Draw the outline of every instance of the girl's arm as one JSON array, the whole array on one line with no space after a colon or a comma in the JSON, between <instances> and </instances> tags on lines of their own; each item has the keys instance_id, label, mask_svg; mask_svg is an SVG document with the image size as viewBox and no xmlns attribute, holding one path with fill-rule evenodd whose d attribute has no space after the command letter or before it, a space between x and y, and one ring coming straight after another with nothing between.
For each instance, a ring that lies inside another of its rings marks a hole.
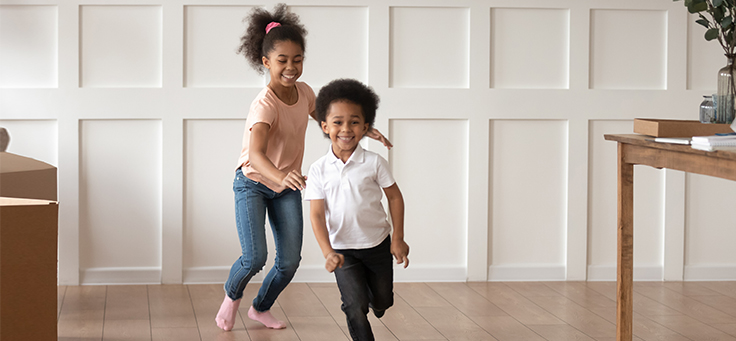
<instances>
[{"instance_id":1,"label":"girl's arm","mask_svg":"<svg viewBox=\"0 0 736 341\"><path fill-rule=\"evenodd\" d=\"M393 224L393 230L391 248L391 253L396 259L398 264L404 264L405 269L409 264L408 253L409 255L409 247L404 240L404 200L398 185L395 183L389 187L383 189L388 201L389 211L391 215L391 219Z\"/></svg>"},{"instance_id":2,"label":"girl's arm","mask_svg":"<svg viewBox=\"0 0 736 341\"><path fill-rule=\"evenodd\" d=\"M314 234L326 260L325 267L329 272L333 272L337 268L342 267L344 260L344 256L334 251L330 244L328 231L326 226L324 200L310 200L310 218Z\"/></svg>"},{"instance_id":3,"label":"girl's arm","mask_svg":"<svg viewBox=\"0 0 736 341\"><path fill-rule=\"evenodd\" d=\"M267 123L259 122L252 125L249 143L249 160L253 168L257 170L262 175L272 181L295 190L303 190L306 185L305 178L301 173L295 170L286 173L276 168L269 158L266 155L268 144L268 133L271 127Z\"/></svg>"},{"instance_id":4,"label":"girl's arm","mask_svg":"<svg viewBox=\"0 0 736 341\"><path fill-rule=\"evenodd\" d=\"M369 137L380 142L386 147L390 150L393 146L392 144L381 132L374 128L370 128L366 134Z\"/></svg>"}]
</instances>

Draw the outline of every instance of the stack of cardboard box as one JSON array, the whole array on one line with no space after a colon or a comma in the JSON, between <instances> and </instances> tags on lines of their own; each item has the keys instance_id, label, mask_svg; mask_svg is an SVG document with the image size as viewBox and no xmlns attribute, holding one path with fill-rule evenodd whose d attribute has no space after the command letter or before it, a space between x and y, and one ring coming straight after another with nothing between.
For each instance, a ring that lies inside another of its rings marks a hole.
<instances>
[{"instance_id":1,"label":"stack of cardboard box","mask_svg":"<svg viewBox=\"0 0 736 341\"><path fill-rule=\"evenodd\" d=\"M6 152L0 152L0 340L57 340L57 252L58 230L57 176L56 168L43 162Z\"/></svg>"}]
</instances>

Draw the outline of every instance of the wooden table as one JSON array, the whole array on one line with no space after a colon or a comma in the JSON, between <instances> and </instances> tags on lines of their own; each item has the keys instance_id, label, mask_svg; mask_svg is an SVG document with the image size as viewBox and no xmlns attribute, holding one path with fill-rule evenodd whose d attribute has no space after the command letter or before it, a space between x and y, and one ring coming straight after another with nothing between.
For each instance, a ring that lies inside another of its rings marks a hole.
<instances>
[{"instance_id":1,"label":"wooden table","mask_svg":"<svg viewBox=\"0 0 736 341\"><path fill-rule=\"evenodd\" d=\"M736 180L736 152L726 151L717 151L709 152L696 150L687 145L680 145L654 142L652 137L641 135L631 134L621 135L604 135L606 140L618 141L618 219L617 226L618 236L617 259L617 341L632 341L632 329L633 307L632 300L633 264L633 166L637 164L651 166L657 168L665 168L706 175L732 180Z\"/></svg>"}]
</instances>

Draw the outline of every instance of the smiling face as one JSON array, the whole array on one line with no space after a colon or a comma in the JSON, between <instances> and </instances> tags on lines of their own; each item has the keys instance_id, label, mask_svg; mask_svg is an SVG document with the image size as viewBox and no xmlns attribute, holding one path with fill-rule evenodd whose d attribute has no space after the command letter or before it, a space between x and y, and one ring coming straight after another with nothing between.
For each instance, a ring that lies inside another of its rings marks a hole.
<instances>
[{"instance_id":1,"label":"smiling face","mask_svg":"<svg viewBox=\"0 0 736 341\"><path fill-rule=\"evenodd\" d=\"M321 126L324 133L327 134L332 142L332 149L334 154L344 162L348 160L362 138L369 129L369 124L365 123L361 107L353 102L345 101L336 101L331 103L328 109L325 121L321 122Z\"/></svg>"},{"instance_id":2,"label":"smiling face","mask_svg":"<svg viewBox=\"0 0 736 341\"><path fill-rule=\"evenodd\" d=\"M269 53L267 57L262 57L263 64L269 71L271 79L269 85L272 89L283 88L290 88L295 86L297 79L302 75L303 59L303 51L301 46L291 41L281 41L274 44L274 48Z\"/></svg>"}]
</instances>

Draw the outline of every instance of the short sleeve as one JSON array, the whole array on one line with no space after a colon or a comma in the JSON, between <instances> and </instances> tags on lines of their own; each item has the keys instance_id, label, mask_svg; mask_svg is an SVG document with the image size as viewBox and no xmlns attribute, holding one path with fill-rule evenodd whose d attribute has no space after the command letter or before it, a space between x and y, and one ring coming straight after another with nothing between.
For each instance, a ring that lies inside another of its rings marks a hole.
<instances>
[{"instance_id":1,"label":"short sleeve","mask_svg":"<svg viewBox=\"0 0 736 341\"><path fill-rule=\"evenodd\" d=\"M265 123L272 127L277 116L277 111L274 105L268 102L267 98L260 98L252 103L249 114L247 118L247 129L250 130L257 123Z\"/></svg>"},{"instance_id":2,"label":"short sleeve","mask_svg":"<svg viewBox=\"0 0 736 341\"><path fill-rule=\"evenodd\" d=\"M305 95L308 101L308 106L309 114L313 113L316 109L316 98L315 94L313 90L310 86L305 83L304 89Z\"/></svg>"},{"instance_id":3,"label":"short sleeve","mask_svg":"<svg viewBox=\"0 0 736 341\"><path fill-rule=\"evenodd\" d=\"M307 182L304 194L304 200L321 200L325 199L324 189L320 168L317 161L311 165L308 175Z\"/></svg>"},{"instance_id":4,"label":"short sleeve","mask_svg":"<svg viewBox=\"0 0 736 341\"><path fill-rule=\"evenodd\" d=\"M393 177L389 168L388 162L382 157L380 155L376 155L377 157L377 168L376 172L377 176L377 182L381 188L386 188L392 186L395 182Z\"/></svg>"}]
</instances>

